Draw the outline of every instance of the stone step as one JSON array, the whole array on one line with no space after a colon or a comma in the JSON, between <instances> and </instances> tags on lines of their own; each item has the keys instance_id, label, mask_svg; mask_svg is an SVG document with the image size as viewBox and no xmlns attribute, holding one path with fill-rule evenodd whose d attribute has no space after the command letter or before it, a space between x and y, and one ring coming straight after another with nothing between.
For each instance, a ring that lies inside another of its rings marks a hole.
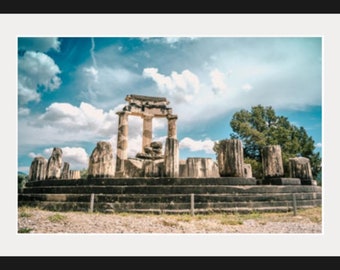
<instances>
[{"instance_id":1,"label":"stone step","mask_svg":"<svg viewBox=\"0 0 340 270\"><path fill-rule=\"evenodd\" d=\"M292 201L288 201L244 202L226 202L192 203L149 203L135 202L123 203L117 202L113 203L105 202L94 202L92 211L99 212L123 212L146 213L190 213L194 212L198 213L217 212L242 212L271 211L291 211L294 207ZM46 210L61 211L90 211L90 203L82 202L43 201L31 201L27 202L20 201L18 206L28 206L39 207ZM303 200L296 203L297 209L321 206L321 200Z\"/></svg>"},{"instance_id":2,"label":"stone step","mask_svg":"<svg viewBox=\"0 0 340 270\"><path fill-rule=\"evenodd\" d=\"M26 187L41 186L86 186L90 185L109 186L124 186L155 185L221 185L256 185L258 181L254 178L232 177L203 178L160 178L154 177L142 178L107 178L85 179L72 180L70 179L47 180L37 181L30 181L26 183Z\"/></svg>"},{"instance_id":3,"label":"stone step","mask_svg":"<svg viewBox=\"0 0 340 270\"><path fill-rule=\"evenodd\" d=\"M321 206L322 202L322 187L314 185L262 185L253 178L221 177L217 178L113 178L66 180L48 180L28 182L24 189L18 195L18 206L38 206L50 210L58 210L89 211L92 197L93 201L92 211L109 212L123 212L186 213L194 210L202 213L214 211L222 211L227 212L252 210L253 211L288 211L293 208L294 199L297 208Z\"/></svg>"},{"instance_id":4,"label":"stone step","mask_svg":"<svg viewBox=\"0 0 340 270\"><path fill-rule=\"evenodd\" d=\"M196 203L223 202L246 202L265 201L269 202L276 201L293 201L293 193L269 193L267 194L255 193L253 194L94 194L94 202L112 202L127 203L132 202L155 203L189 203L193 197ZM19 201L53 201L76 202L90 202L91 198L91 194L18 194ZM303 200L321 200L322 196L321 193L312 192L314 193L294 193L295 199L296 201Z\"/></svg>"},{"instance_id":5,"label":"stone step","mask_svg":"<svg viewBox=\"0 0 340 270\"><path fill-rule=\"evenodd\" d=\"M259 193L277 193L316 192L321 192L321 187L317 186L276 186L272 185L268 186L260 186L256 185L246 186L214 185L140 185L116 186L85 185L81 186L35 186L27 187L21 192L25 194L36 194L43 193L60 194L64 193L77 194L89 194L93 193L98 194L192 194L190 193L199 194L227 194Z\"/></svg>"}]
</instances>

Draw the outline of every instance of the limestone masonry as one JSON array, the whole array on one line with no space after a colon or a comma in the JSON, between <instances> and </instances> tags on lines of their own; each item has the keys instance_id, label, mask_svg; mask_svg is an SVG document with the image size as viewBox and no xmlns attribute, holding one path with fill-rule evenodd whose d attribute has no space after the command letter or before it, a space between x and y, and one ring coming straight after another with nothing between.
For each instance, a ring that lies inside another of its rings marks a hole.
<instances>
[{"instance_id":1,"label":"limestone masonry","mask_svg":"<svg viewBox=\"0 0 340 270\"><path fill-rule=\"evenodd\" d=\"M138 95L126 95L127 104L122 110L117 112L118 118L117 146L115 160L111 142L98 141L89 159L87 178L131 178L140 177L203 178L230 177L246 179L253 179L251 165L244 163L242 140L232 139L221 139L216 161L202 157L179 160L179 143L177 137L177 129L176 122L178 117L173 112L166 97L157 97ZM258 183L263 184L273 184L316 185L316 181L312 177L310 162L308 158L301 157L291 158L289 162L290 178L284 178L284 172L280 145L270 145L263 148L262 153L264 179ZM51 156L48 160L42 157L35 157L30 165L29 180L34 181L57 179L80 179L80 171L70 169L72 165L63 161L61 148L54 147ZM143 119L142 142L140 151L133 157L128 157L128 121L130 117L139 117ZM161 141L152 141L153 118L166 118L168 122L167 138L164 147Z\"/></svg>"}]
</instances>

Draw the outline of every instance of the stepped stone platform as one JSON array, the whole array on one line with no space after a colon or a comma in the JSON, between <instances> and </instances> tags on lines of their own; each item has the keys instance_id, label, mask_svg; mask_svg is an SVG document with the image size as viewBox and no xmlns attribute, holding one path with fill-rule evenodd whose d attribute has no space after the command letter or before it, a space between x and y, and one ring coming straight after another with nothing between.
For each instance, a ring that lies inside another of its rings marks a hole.
<instances>
[{"instance_id":1,"label":"stepped stone platform","mask_svg":"<svg viewBox=\"0 0 340 270\"><path fill-rule=\"evenodd\" d=\"M169 178L165 177L120 178L113 178L79 179L31 181L27 183L24 189L18 193L18 206L33 206L49 210L64 211L124 212L147 213L210 213L215 212L240 213L278 211L291 211L295 208L308 208L322 205L322 190L320 186L312 185L298 185L293 182L290 186L289 181L284 184L274 184L260 185L258 180L254 178L230 177L204 178Z\"/></svg>"}]
</instances>

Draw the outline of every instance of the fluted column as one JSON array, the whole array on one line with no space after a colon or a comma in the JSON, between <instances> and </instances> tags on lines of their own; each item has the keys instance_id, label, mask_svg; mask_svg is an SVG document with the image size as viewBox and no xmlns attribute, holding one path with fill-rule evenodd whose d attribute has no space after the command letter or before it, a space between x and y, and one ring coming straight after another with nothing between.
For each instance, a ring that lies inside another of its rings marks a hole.
<instances>
[{"instance_id":1,"label":"fluted column","mask_svg":"<svg viewBox=\"0 0 340 270\"><path fill-rule=\"evenodd\" d=\"M143 115L143 133L142 146L142 150L143 154L145 152L144 149L145 146L150 146L150 145L152 141L152 119L153 119L152 115Z\"/></svg>"},{"instance_id":2,"label":"fluted column","mask_svg":"<svg viewBox=\"0 0 340 270\"><path fill-rule=\"evenodd\" d=\"M225 177L244 177L244 161L242 141L237 139L228 139L220 141L220 147L217 159L218 161L219 170L220 176Z\"/></svg>"},{"instance_id":3,"label":"fluted column","mask_svg":"<svg viewBox=\"0 0 340 270\"><path fill-rule=\"evenodd\" d=\"M124 162L127 158L128 138L128 114L130 113L123 111L119 112L116 113L119 117L118 125L117 144L116 168L116 176L124 174Z\"/></svg>"},{"instance_id":4,"label":"fluted column","mask_svg":"<svg viewBox=\"0 0 340 270\"><path fill-rule=\"evenodd\" d=\"M264 178L272 178L283 177L284 175L283 160L282 161L281 146L279 145L268 145L270 146L265 146L262 150L262 164L263 168Z\"/></svg>"},{"instance_id":5,"label":"fluted column","mask_svg":"<svg viewBox=\"0 0 340 270\"><path fill-rule=\"evenodd\" d=\"M176 121L178 117L176 116L178 115L169 115L167 116L168 122L168 138L178 139L177 138L177 130Z\"/></svg>"}]
</instances>

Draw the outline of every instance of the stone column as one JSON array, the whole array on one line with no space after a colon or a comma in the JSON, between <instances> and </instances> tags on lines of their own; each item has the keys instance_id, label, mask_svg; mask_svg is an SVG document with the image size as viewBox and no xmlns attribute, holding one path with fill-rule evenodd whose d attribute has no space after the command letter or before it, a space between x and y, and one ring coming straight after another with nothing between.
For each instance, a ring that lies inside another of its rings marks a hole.
<instances>
[{"instance_id":1,"label":"stone column","mask_svg":"<svg viewBox=\"0 0 340 270\"><path fill-rule=\"evenodd\" d=\"M281 149L280 145L269 145L271 146L267 146L262 149L262 161L264 178L279 178L284 176L283 162L282 160Z\"/></svg>"},{"instance_id":2,"label":"stone column","mask_svg":"<svg viewBox=\"0 0 340 270\"><path fill-rule=\"evenodd\" d=\"M128 114L130 113L124 111L118 112L116 113L119 117L118 125L117 144L116 166L116 176L120 176L125 173L124 172L124 161L127 160L128 137Z\"/></svg>"},{"instance_id":3,"label":"stone column","mask_svg":"<svg viewBox=\"0 0 340 270\"><path fill-rule=\"evenodd\" d=\"M153 116L151 115L143 115L143 131L142 148L142 152L145 153L144 148L146 146L150 146L150 145L152 141L152 122Z\"/></svg>"},{"instance_id":4,"label":"stone column","mask_svg":"<svg viewBox=\"0 0 340 270\"><path fill-rule=\"evenodd\" d=\"M178 177L179 175L179 144L177 139L171 138L166 138L165 151L165 162L164 160L165 168L165 176L168 177Z\"/></svg>"},{"instance_id":5,"label":"stone column","mask_svg":"<svg viewBox=\"0 0 340 270\"><path fill-rule=\"evenodd\" d=\"M176 116L178 115L169 115L167 116L168 122L168 138L172 138L177 139L177 130L176 121L178 117Z\"/></svg>"},{"instance_id":6,"label":"stone column","mask_svg":"<svg viewBox=\"0 0 340 270\"><path fill-rule=\"evenodd\" d=\"M62 158L62 149L57 147L54 147L51 155L49 159L48 160L46 172L46 179L60 179L62 168L63 163Z\"/></svg>"},{"instance_id":7,"label":"stone column","mask_svg":"<svg viewBox=\"0 0 340 270\"><path fill-rule=\"evenodd\" d=\"M222 140L220 143L220 147L218 155L218 163L220 176L225 177L244 177L244 163L243 152L242 141L237 139L230 139L228 140Z\"/></svg>"},{"instance_id":8,"label":"stone column","mask_svg":"<svg viewBox=\"0 0 340 270\"><path fill-rule=\"evenodd\" d=\"M88 174L87 178L109 178L114 176L113 163L113 151L112 146L110 142L103 141L99 141L94 149L91 154L89 159Z\"/></svg>"},{"instance_id":9,"label":"stone column","mask_svg":"<svg viewBox=\"0 0 340 270\"><path fill-rule=\"evenodd\" d=\"M62 167L61 177L59 178L64 179L69 179L70 164L68 162L64 162L63 169Z\"/></svg>"},{"instance_id":10,"label":"stone column","mask_svg":"<svg viewBox=\"0 0 340 270\"><path fill-rule=\"evenodd\" d=\"M35 157L31 164L29 172L29 180L32 181L41 180L45 180L46 174L47 165L47 161L45 158L41 157Z\"/></svg>"},{"instance_id":11,"label":"stone column","mask_svg":"<svg viewBox=\"0 0 340 270\"><path fill-rule=\"evenodd\" d=\"M250 178L254 177L252 175L252 168L251 164L243 164L244 170L244 177L246 178Z\"/></svg>"},{"instance_id":12,"label":"stone column","mask_svg":"<svg viewBox=\"0 0 340 270\"><path fill-rule=\"evenodd\" d=\"M291 158L289 159L290 177L296 178L300 178L302 180L311 180L313 179L311 167L309 159L304 157L294 157L296 158Z\"/></svg>"},{"instance_id":13,"label":"stone column","mask_svg":"<svg viewBox=\"0 0 340 270\"><path fill-rule=\"evenodd\" d=\"M69 173L70 177L69 175L69 179L79 179L81 178L80 171L78 170L70 170Z\"/></svg>"}]
</instances>

